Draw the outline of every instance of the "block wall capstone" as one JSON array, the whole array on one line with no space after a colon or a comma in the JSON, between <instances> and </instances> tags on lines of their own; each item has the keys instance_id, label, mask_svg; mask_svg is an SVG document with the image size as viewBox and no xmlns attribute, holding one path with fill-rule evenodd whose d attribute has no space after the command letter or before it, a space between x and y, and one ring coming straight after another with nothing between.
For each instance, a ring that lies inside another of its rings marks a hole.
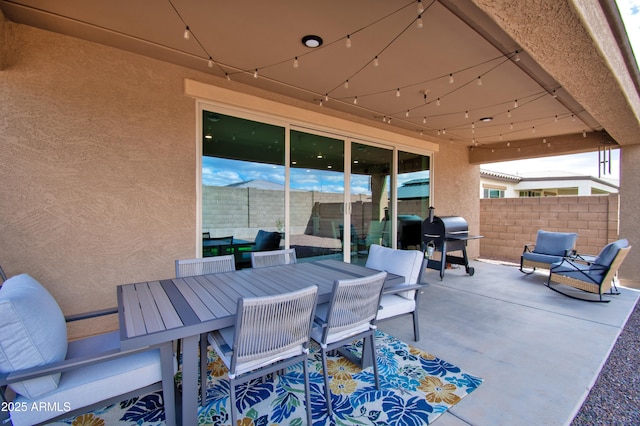
<instances>
[{"instance_id":1,"label":"block wall capstone","mask_svg":"<svg viewBox=\"0 0 640 426\"><path fill-rule=\"evenodd\" d=\"M618 194L597 196L578 196L484 199L480 200L480 234L484 236L480 241L480 257L518 263L525 244L534 244L538 229L557 232L577 232L576 250L581 253L596 254L608 243L618 239L619 199Z\"/></svg>"}]
</instances>

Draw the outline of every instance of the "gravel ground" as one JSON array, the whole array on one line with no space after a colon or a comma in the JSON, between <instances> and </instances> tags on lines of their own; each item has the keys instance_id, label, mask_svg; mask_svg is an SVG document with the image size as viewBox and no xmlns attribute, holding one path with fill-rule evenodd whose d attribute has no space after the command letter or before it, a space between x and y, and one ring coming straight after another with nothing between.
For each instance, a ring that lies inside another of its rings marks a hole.
<instances>
[{"instance_id":1,"label":"gravel ground","mask_svg":"<svg viewBox=\"0 0 640 426\"><path fill-rule=\"evenodd\" d=\"M591 425L640 425L640 304L636 304L634 310L630 316L599 376L583 405L571 424L572 426Z\"/></svg>"}]
</instances>

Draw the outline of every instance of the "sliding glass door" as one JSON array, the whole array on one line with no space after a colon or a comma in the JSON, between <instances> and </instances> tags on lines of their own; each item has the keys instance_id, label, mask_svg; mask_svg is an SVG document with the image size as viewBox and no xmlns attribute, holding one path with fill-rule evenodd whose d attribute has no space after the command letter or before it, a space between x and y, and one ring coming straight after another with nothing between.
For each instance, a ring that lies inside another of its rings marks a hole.
<instances>
[{"instance_id":1,"label":"sliding glass door","mask_svg":"<svg viewBox=\"0 0 640 426\"><path fill-rule=\"evenodd\" d=\"M430 157L379 144L288 124L247 113L240 117L204 108L201 114L202 163L200 201L203 257L234 253L238 268L250 265L250 251L295 247L299 261L329 257L350 262L365 263L370 245L375 244L403 249L420 248L420 224L428 214L430 189L429 180Z\"/></svg>"}]
</instances>

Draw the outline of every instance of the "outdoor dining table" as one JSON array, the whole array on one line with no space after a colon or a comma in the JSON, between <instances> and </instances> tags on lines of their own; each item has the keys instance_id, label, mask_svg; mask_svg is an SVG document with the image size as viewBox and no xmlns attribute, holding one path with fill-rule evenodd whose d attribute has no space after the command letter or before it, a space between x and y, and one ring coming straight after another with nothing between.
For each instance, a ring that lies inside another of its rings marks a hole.
<instances>
[{"instance_id":1,"label":"outdoor dining table","mask_svg":"<svg viewBox=\"0 0 640 426\"><path fill-rule=\"evenodd\" d=\"M182 388L182 419L178 419L178 424L197 425L198 395L198 342L201 334L234 325L238 298L271 295L297 290L314 284L318 286L318 304L329 302L335 280L356 278L371 275L379 271L368 268L335 260L320 260L258 269L244 269L231 272L120 285L117 289L121 350L128 350L183 339ZM404 277L388 273L385 288L405 282ZM174 370L163 366L163 375ZM176 402L164 400L165 405Z\"/></svg>"}]
</instances>

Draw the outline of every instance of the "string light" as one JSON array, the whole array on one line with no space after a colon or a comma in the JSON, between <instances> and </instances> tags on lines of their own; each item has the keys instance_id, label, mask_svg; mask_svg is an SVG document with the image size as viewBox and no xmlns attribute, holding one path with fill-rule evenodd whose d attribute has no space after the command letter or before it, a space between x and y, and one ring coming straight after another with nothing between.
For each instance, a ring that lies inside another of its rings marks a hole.
<instances>
[{"instance_id":1,"label":"string light","mask_svg":"<svg viewBox=\"0 0 640 426\"><path fill-rule=\"evenodd\" d=\"M346 80L344 84L344 88L347 89L349 88L349 80Z\"/></svg>"},{"instance_id":2,"label":"string light","mask_svg":"<svg viewBox=\"0 0 640 426\"><path fill-rule=\"evenodd\" d=\"M440 98L437 98L436 103L437 106L440 106L441 105Z\"/></svg>"},{"instance_id":3,"label":"string light","mask_svg":"<svg viewBox=\"0 0 640 426\"><path fill-rule=\"evenodd\" d=\"M258 77L258 69L255 69L254 74L253 72L253 77L257 79Z\"/></svg>"},{"instance_id":4,"label":"string light","mask_svg":"<svg viewBox=\"0 0 640 426\"><path fill-rule=\"evenodd\" d=\"M401 95L399 87L396 92L396 97L400 97Z\"/></svg>"},{"instance_id":5,"label":"string light","mask_svg":"<svg viewBox=\"0 0 640 426\"><path fill-rule=\"evenodd\" d=\"M186 26L185 30L184 31L183 36L185 40L189 40L190 38L190 31L189 26Z\"/></svg>"},{"instance_id":6,"label":"string light","mask_svg":"<svg viewBox=\"0 0 640 426\"><path fill-rule=\"evenodd\" d=\"M357 104L358 103L357 96L355 96L353 102L353 104Z\"/></svg>"},{"instance_id":7,"label":"string light","mask_svg":"<svg viewBox=\"0 0 640 426\"><path fill-rule=\"evenodd\" d=\"M587 135L586 130L583 130L582 134L584 139L585 137L586 139Z\"/></svg>"},{"instance_id":8,"label":"string light","mask_svg":"<svg viewBox=\"0 0 640 426\"><path fill-rule=\"evenodd\" d=\"M421 15L419 15L416 21L416 25L418 29L423 28L423 21Z\"/></svg>"},{"instance_id":9,"label":"string light","mask_svg":"<svg viewBox=\"0 0 640 426\"><path fill-rule=\"evenodd\" d=\"M512 117L511 110L508 110L507 113L508 118L511 118Z\"/></svg>"},{"instance_id":10,"label":"string light","mask_svg":"<svg viewBox=\"0 0 640 426\"><path fill-rule=\"evenodd\" d=\"M379 63L378 56L376 56L373 61L373 65L374 67L378 67L379 65Z\"/></svg>"},{"instance_id":11,"label":"string light","mask_svg":"<svg viewBox=\"0 0 640 426\"><path fill-rule=\"evenodd\" d=\"M297 68L299 67L299 63L297 55L294 59L293 64L293 68Z\"/></svg>"},{"instance_id":12,"label":"string light","mask_svg":"<svg viewBox=\"0 0 640 426\"><path fill-rule=\"evenodd\" d=\"M208 66L209 68L213 68L214 64L212 57L210 55L208 62Z\"/></svg>"},{"instance_id":13,"label":"string light","mask_svg":"<svg viewBox=\"0 0 640 426\"><path fill-rule=\"evenodd\" d=\"M468 111L465 111L465 119L468 119L469 118L469 114Z\"/></svg>"},{"instance_id":14,"label":"string light","mask_svg":"<svg viewBox=\"0 0 640 426\"><path fill-rule=\"evenodd\" d=\"M422 3L421 0L418 0L417 5L417 10L418 14L422 14L424 12L424 8Z\"/></svg>"},{"instance_id":15,"label":"string light","mask_svg":"<svg viewBox=\"0 0 640 426\"><path fill-rule=\"evenodd\" d=\"M347 35L346 39L346 43L345 44L346 48L351 48L351 44L352 46L350 35Z\"/></svg>"},{"instance_id":16,"label":"string light","mask_svg":"<svg viewBox=\"0 0 640 426\"><path fill-rule=\"evenodd\" d=\"M515 62L519 62L520 61L520 57L519 52L517 49L515 52L514 60Z\"/></svg>"},{"instance_id":17,"label":"string light","mask_svg":"<svg viewBox=\"0 0 640 426\"><path fill-rule=\"evenodd\" d=\"M424 115L422 122L424 124L426 124L427 117L425 116Z\"/></svg>"},{"instance_id":18,"label":"string light","mask_svg":"<svg viewBox=\"0 0 640 426\"><path fill-rule=\"evenodd\" d=\"M518 108L518 101L517 98L514 102L514 108Z\"/></svg>"},{"instance_id":19,"label":"string light","mask_svg":"<svg viewBox=\"0 0 640 426\"><path fill-rule=\"evenodd\" d=\"M478 76L477 83L478 86L481 86L482 84L482 77L480 76Z\"/></svg>"},{"instance_id":20,"label":"string light","mask_svg":"<svg viewBox=\"0 0 640 426\"><path fill-rule=\"evenodd\" d=\"M449 76L449 84L453 84L454 82L454 78L452 73L450 73Z\"/></svg>"},{"instance_id":21,"label":"string light","mask_svg":"<svg viewBox=\"0 0 640 426\"><path fill-rule=\"evenodd\" d=\"M407 110L405 114L405 117L409 117L410 115L410 110Z\"/></svg>"},{"instance_id":22,"label":"string light","mask_svg":"<svg viewBox=\"0 0 640 426\"><path fill-rule=\"evenodd\" d=\"M231 79L230 75L226 72L225 73L226 79L229 81L231 81Z\"/></svg>"}]
</instances>

